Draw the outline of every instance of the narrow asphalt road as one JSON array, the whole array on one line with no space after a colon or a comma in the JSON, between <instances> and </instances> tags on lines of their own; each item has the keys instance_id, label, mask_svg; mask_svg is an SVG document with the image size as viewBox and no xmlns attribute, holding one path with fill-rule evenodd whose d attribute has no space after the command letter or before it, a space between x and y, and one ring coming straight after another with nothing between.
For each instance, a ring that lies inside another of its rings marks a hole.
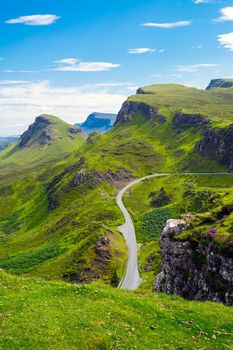
<instances>
[{"instance_id":1,"label":"narrow asphalt road","mask_svg":"<svg viewBox=\"0 0 233 350\"><path fill-rule=\"evenodd\" d=\"M117 198L117 204L124 216L126 222L122 226L118 227L119 232L121 232L125 238L127 244L128 250L128 262L125 275L119 285L119 288L124 289L133 290L137 289L142 281L139 274L138 265L138 257L137 259L138 252L138 248L135 231L134 225L130 215L123 202L123 197L127 190L136 184L147 179L158 177L174 175L233 175L230 173L166 173L160 174L156 173L156 174L146 176L142 178L135 180L131 182L127 185L118 193Z\"/></svg>"}]
</instances>

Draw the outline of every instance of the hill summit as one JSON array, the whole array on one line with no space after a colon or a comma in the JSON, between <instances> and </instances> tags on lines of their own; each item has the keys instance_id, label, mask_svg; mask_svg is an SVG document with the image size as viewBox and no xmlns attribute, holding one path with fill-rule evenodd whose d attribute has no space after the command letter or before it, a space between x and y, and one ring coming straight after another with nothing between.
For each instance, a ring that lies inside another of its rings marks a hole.
<instances>
[{"instance_id":1,"label":"hill summit","mask_svg":"<svg viewBox=\"0 0 233 350\"><path fill-rule=\"evenodd\" d=\"M81 130L76 127L67 127L70 126L58 118L53 116L47 115L41 115L36 118L34 123L29 126L28 130L24 132L20 138L19 143L19 148L33 146L31 145L36 144L39 146L51 145L54 142L60 137L62 136L60 127L62 126L66 128L68 138L69 137L73 137L74 134L81 134Z\"/></svg>"},{"instance_id":2,"label":"hill summit","mask_svg":"<svg viewBox=\"0 0 233 350\"><path fill-rule=\"evenodd\" d=\"M0 160L3 160L8 163L16 163L20 162L27 163L42 161L59 157L67 153L77 150L84 141L85 137L80 129L63 121L57 117L49 115L41 115L36 118L34 123L30 125L28 129L22 135L17 143L6 148L0 155Z\"/></svg>"}]
</instances>

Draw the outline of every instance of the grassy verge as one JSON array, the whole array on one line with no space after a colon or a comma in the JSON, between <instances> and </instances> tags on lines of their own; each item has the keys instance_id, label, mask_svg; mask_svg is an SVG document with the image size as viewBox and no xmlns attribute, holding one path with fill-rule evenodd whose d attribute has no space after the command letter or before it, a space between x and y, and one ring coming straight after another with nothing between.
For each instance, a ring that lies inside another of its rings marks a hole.
<instances>
[{"instance_id":1,"label":"grassy verge","mask_svg":"<svg viewBox=\"0 0 233 350\"><path fill-rule=\"evenodd\" d=\"M24 279L12 277L0 271L1 295L1 331L0 345L2 349L57 349L81 349L85 350L98 349L138 349L142 350L159 349L182 349L186 350L197 349L231 349L233 345L233 315L230 308L212 303L187 302L179 298L156 294L137 294L94 284L88 285L71 285L61 282L49 283L39 279Z\"/></svg>"}]
</instances>

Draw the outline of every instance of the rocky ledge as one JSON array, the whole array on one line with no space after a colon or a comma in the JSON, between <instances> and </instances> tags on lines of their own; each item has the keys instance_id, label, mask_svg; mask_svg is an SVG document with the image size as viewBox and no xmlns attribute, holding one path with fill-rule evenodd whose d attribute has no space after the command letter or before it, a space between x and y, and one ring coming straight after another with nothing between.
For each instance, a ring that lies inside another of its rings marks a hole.
<instances>
[{"instance_id":1,"label":"rocky ledge","mask_svg":"<svg viewBox=\"0 0 233 350\"><path fill-rule=\"evenodd\" d=\"M113 186L118 189L122 188L123 184L132 180L132 176L127 170L123 168L119 168L116 172L109 170L104 173L100 173L95 171L90 171L83 169L78 172L73 179L70 184L70 188L76 187L80 187L78 186L85 185L89 187L89 188L93 188L97 186L99 184L103 182L107 182L111 184Z\"/></svg>"},{"instance_id":2,"label":"rocky ledge","mask_svg":"<svg viewBox=\"0 0 233 350\"><path fill-rule=\"evenodd\" d=\"M29 126L28 130L24 132L20 138L19 142L19 146L20 148L28 146L28 145L33 138L35 138L35 141L41 146L48 144L52 141L52 136L49 131L47 127L52 123L49 119L44 116L41 116L37 117L34 123Z\"/></svg>"},{"instance_id":3,"label":"rocky ledge","mask_svg":"<svg viewBox=\"0 0 233 350\"><path fill-rule=\"evenodd\" d=\"M200 114L191 114L179 112L180 113L176 113L173 119L173 126L176 128L185 129L193 127L197 127L199 126L203 127L209 124L211 122L206 117Z\"/></svg>"},{"instance_id":4,"label":"rocky ledge","mask_svg":"<svg viewBox=\"0 0 233 350\"><path fill-rule=\"evenodd\" d=\"M132 121L135 114L138 113L142 114L145 119L150 120L155 120L159 122L160 124L164 124L167 120L165 116L159 114L158 109L147 104L143 102L139 102L128 101L124 102L122 107L117 116L117 118L115 124L116 125Z\"/></svg>"},{"instance_id":5,"label":"rocky ledge","mask_svg":"<svg viewBox=\"0 0 233 350\"><path fill-rule=\"evenodd\" d=\"M227 305L233 305L233 258L232 251L224 249L215 242L210 239L209 243L205 244L200 242L185 241L176 239L177 236L188 227L183 220L168 220L162 234L160 244L162 252L162 265L161 270L156 279L154 286L154 290L168 294L179 295L189 300L212 301L223 303Z\"/></svg>"},{"instance_id":6,"label":"rocky ledge","mask_svg":"<svg viewBox=\"0 0 233 350\"><path fill-rule=\"evenodd\" d=\"M219 163L227 167L228 167L229 171L233 172L233 142L232 144L233 136L233 124L226 128L210 129L210 128L206 130L202 139L197 143L195 147L195 151L199 153L204 157L215 160L219 161Z\"/></svg>"}]
</instances>

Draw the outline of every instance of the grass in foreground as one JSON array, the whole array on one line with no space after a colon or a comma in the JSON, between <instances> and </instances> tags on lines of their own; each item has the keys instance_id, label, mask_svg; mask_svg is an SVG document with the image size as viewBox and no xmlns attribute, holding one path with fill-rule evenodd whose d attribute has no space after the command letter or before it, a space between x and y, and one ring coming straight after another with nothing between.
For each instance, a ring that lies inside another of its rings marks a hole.
<instances>
[{"instance_id":1,"label":"grass in foreground","mask_svg":"<svg viewBox=\"0 0 233 350\"><path fill-rule=\"evenodd\" d=\"M13 277L0 271L1 299L0 306L1 328L0 333L1 337L0 344L1 349L63 349L80 349L84 350L95 349L184 349L233 349L233 313L231 308L212 303L187 302L177 297L155 294L138 294L95 284L87 285L72 285L61 282L47 282L37 279L24 279Z\"/></svg>"}]
</instances>

